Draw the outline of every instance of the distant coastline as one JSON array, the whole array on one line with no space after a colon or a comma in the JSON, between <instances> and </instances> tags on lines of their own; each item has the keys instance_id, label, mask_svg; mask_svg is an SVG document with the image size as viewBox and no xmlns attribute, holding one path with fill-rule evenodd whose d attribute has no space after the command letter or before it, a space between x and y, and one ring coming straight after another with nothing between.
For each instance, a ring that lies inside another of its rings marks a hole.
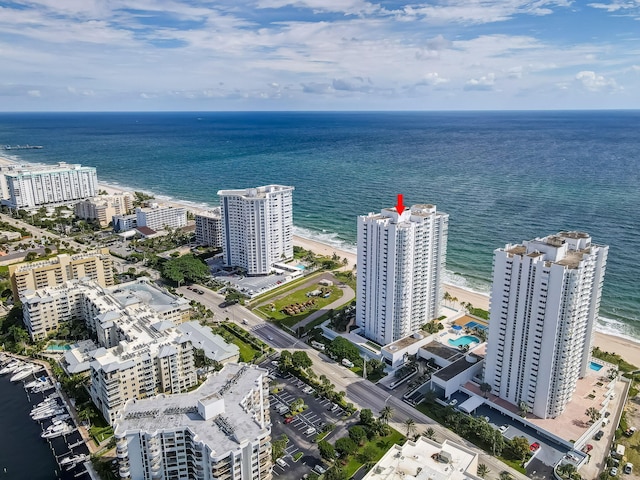
<instances>
[{"instance_id":1,"label":"distant coastline","mask_svg":"<svg viewBox=\"0 0 640 480\"><path fill-rule=\"evenodd\" d=\"M307 229L294 226L294 243L315 252L331 254L335 251L339 256L349 258L349 265L356 264L356 246L336 238L335 234L331 232L315 232ZM640 367L640 340L620 334L600 331L597 325L593 343L605 351L618 353L632 364ZM179 199L146 189L114 182L99 181L99 188L110 193L141 191L147 194L152 195L159 201L166 204L183 207L196 211L201 211L213 208L218 205L201 202L192 202ZM489 301L488 292L477 291L465 285L456 284L452 280L457 277L467 282L462 275L449 271L450 281L445 283L445 289L461 301L468 302L479 308L488 309ZM0 157L0 164L34 164L19 157L12 158L3 153Z\"/></svg>"}]
</instances>

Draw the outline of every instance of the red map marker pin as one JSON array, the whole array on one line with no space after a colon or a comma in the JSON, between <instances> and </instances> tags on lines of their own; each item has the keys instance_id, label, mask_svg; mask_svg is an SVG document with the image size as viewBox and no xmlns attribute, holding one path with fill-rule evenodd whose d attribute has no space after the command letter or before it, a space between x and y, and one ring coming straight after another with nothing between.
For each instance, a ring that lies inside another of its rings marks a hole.
<instances>
[{"instance_id":1,"label":"red map marker pin","mask_svg":"<svg viewBox=\"0 0 640 480\"><path fill-rule=\"evenodd\" d=\"M395 207L396 210L399 215L401 215L405 209L405 207L403 203L403 196L402 194L398 194L397 197L397 203Z\"/></svg>"}]
</instances>

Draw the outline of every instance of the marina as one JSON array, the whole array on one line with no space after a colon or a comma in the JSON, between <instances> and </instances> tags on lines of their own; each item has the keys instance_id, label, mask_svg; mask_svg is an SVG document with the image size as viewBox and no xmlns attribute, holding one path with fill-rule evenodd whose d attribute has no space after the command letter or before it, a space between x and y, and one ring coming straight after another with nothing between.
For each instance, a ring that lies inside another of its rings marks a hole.
<instances>
[{"instance_id":1,"label":"marina","mask_svg":"<svg viewBox=\"0 0 640 480\"><path fill-rule=\"evenodd\" d=\"M0 430L4 431L0 443L0 467L3 471L3 479L16 479L29 478L35 480L44 480L91 479L85 463L90 462L90 453L65 402L57 390L52 393L57 384L48 374L38 372L44 368L34 363L16 360L4 355L0 360L0 371L6 371L0 378L0 394L6 407L4 412L0 412ZM11 382L9 376L30 365L39 367L21 380ZM16 364L10 371L4 369L7 364ZM19 448L25 445L30 445L28 453Z\"/></svg>"}]
</instances>

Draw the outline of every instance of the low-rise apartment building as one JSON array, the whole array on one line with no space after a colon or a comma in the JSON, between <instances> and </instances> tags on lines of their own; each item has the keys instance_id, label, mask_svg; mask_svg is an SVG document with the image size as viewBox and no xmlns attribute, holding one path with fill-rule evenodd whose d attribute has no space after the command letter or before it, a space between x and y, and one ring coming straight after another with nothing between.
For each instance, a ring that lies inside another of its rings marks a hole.
<instances>
[{"instance_id":1,"label":"low-rise apartment building","mask_svg":"<svg viewBox=\"0 0 640 480\"><path fill-rule=\"evenodd\" d=\"M149 207L140 208L136 208L137 227L147 227L156 231L163 230L167 228L181 228L187 225L187 212L185 208L168 206L162 206L152 202Z\"/></svg>"},{"instance_id":2,"label":"low-rise apartment building","mask_svg":"<svg viewBox=\"0 0 640 480\"><path fill-rule=\"evenodd\" d=\"M101 227L106 227L112 221L112 217L116 215L127 215L133 208L133 199L131 194L127 192L111 195L101 195L84 200L74 205L74 212L79 218L89 220L96 220Z\"/></svg>"},{"instance_id":3,"label":"low-rise apartment building","mask_svg":"<svg viewBox=\"0 0 640 480\"><path fill-rule=\"evenodd\" d=\"M50 259L33 262L25 262L9 266L9 274L14 298L18 299L26 290L34 290L63 283L69 280L87 278L94 281L103 288L114 284L113 267L113 261L107 248L94 251L70 255L62 254Z\"/></svg>"}]
</instances>

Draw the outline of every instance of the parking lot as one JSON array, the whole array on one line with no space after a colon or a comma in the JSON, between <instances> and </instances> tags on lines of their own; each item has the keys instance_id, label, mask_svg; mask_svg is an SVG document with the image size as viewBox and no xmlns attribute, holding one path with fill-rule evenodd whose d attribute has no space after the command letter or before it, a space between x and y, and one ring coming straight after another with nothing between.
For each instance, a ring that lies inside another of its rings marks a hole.
<instances>
[{"instance_id":1,"label":"parking lot","mask_svg":"<svg viewBox=\"0 0 640 480\"><path fill-rule=\"evenodd\" d=\"M326 468L320 457L316 443L317 435L330 425L336 426L324 439L330 442L346 434L349 427L357 423L357 415L353 415L347 419L343 419L344 411L326 398L316 397L314 391L306 384L292 376L276 376L276 367L269 362L265 362L262 366L273 371L272 387L278 385L279 391L270 395L271 420L272 424L272 439L277 440L284 433L289 439L284 456L274 463L273 475L283 480L293 479L300 480L315 467L319 465ZM302 399L308 407L300 414L287 418L288 408L296 399ZM302 456L295 462L294 457L301 452Z\"/></svg>"}]
</instances>

